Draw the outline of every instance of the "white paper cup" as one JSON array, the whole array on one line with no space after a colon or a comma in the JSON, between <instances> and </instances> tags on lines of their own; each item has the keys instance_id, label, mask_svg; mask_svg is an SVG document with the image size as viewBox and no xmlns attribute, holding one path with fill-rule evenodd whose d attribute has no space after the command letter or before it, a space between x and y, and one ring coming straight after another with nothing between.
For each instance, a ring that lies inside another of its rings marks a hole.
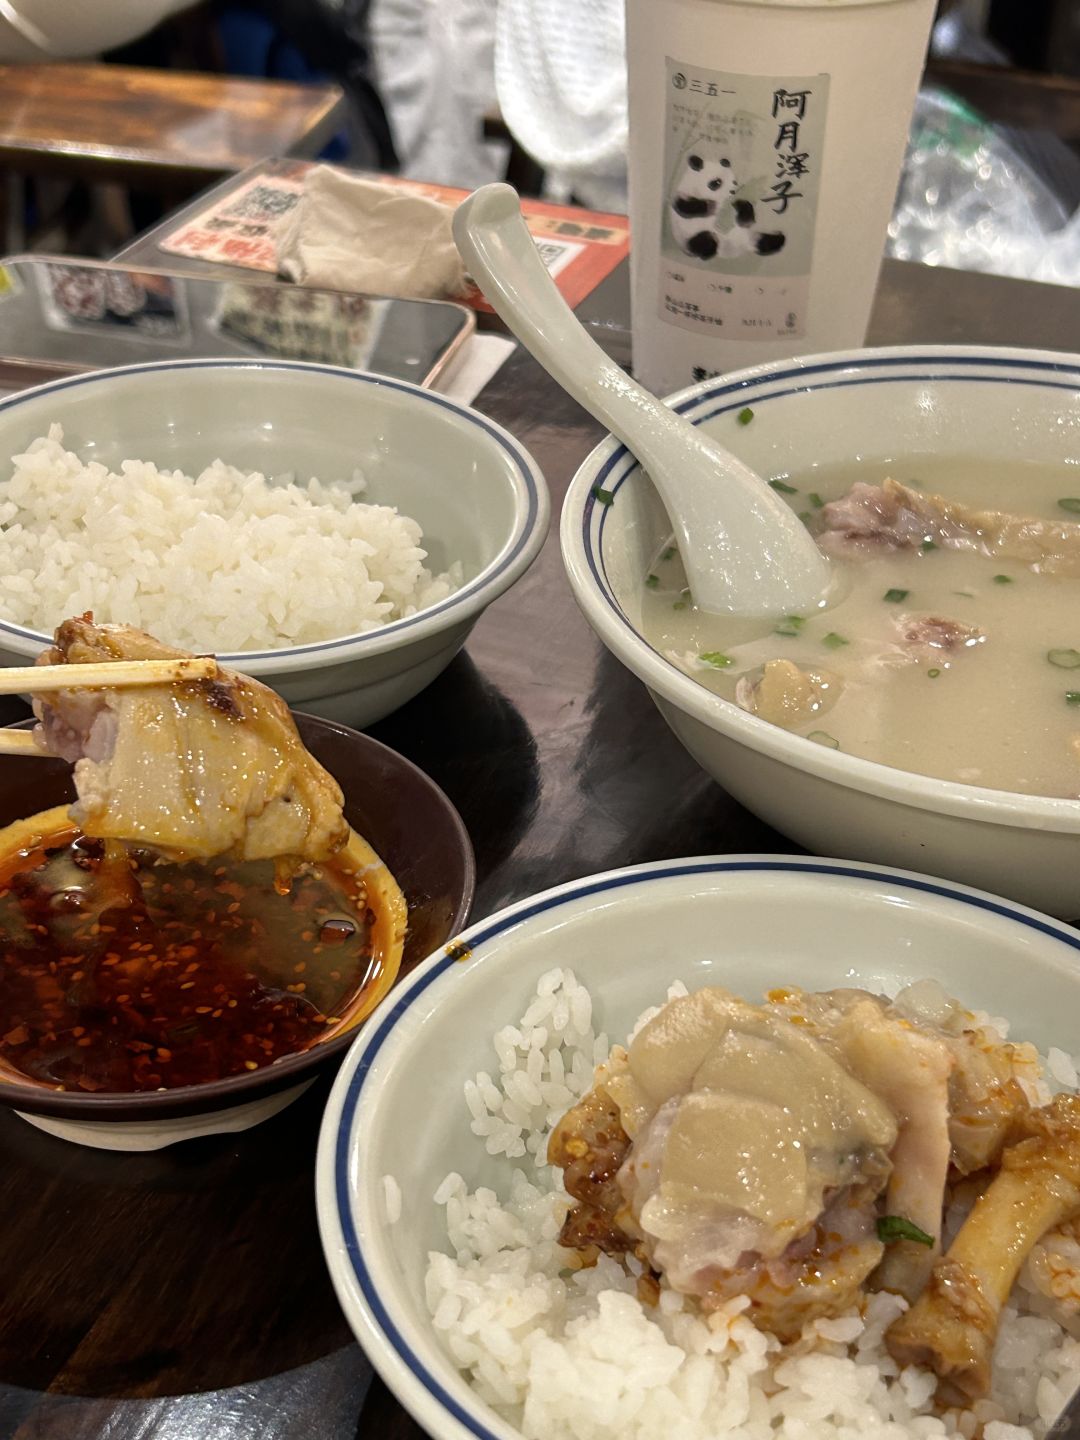
<instances>
[{"instance_id":1,"label":"white paper cup","mask_svg":"<svg viewBox=\"0 0 1080 1440\"><path fill-rule=\"evenodd\" d=\"M934 0L626 0L630 135L629 162L634 370L644 385L661 395L723 371L800 354L859 346L864 340L934 8Z\"/></svg>"}]
</instances>

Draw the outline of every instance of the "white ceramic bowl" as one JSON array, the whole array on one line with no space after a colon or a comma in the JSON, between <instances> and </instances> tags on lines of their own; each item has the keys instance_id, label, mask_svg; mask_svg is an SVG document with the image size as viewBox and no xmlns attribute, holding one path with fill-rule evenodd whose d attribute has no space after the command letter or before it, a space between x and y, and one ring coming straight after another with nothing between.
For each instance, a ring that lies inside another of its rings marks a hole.
<instances>
[{"instance_id":1,"label":"white ceramic bowl","mask_svg":"<svg viewBox=\"0 0 1080 1440\"><path fill-rule=\"evenodd\" d=\"M462 559L466 583L443 602L370 633L275 650L221 654L223 662L265 681L297 708L359 726L370 724L411 698L450 662L485 607L518 579L539 553L547 532L550 502L539 468L510 434L469 407L410 384L341 368L303 363L194 360L133 366L57 381L0 401L0 466L58 420L67 447L116 467L123 458L145 459L193 474L218 457L241 468L322 480L349 479L358 467L368 482L365 499L395 506L420 522L434 571ZM0 664L26 663L47 643L47 635L0 621Z\"/></svg>"},{"instance_id":2,"label":"white ceramic bowl","mask_svg":"<svg viewBox=\"0 0 1080 1440\"><path fill-rule=\"evenodd\" d=\"M1015 1037L1075 1049L1074 1017L1080 1004L1080 935L1055 921L980 892L908 873L814 858L730 856L635 867L576 881L527 900L475 925L413 972L349 1053L334 1086L324 1118L317 1162L317 1199L324 1250L340 1303L362 1346L391 1390L435 1440L516 1440L518 1433L475 1395L440 1346L425 1309L423 1280L428 1250L448 1248L441 1210L431 1200L444 1175L457 1170L472 1189L484 1183L506 1193L510 1161L488 1157L470 1129L462 1081L497 1065L490 1036L522 1014L540 976L554 965L569 966L593 994L596 1028L621 1039L644 1008L661 1001L670 982L723 985L752 1000L785 980L812 989L845 985L889 992L930 974L970 1006L1009 1017ZM395 1177L404 1198L400 1220L387 1223L383 1176Z\"/></svg>"},{"instance_id":3,"label":"white ceramic bowl","mask_svg":"<svg viewBox=\"0 0 1080 1440\"><path fill-rule=\"evenodd\" d=\"M910 773L826 748L752 716L698 684L649 645L640 632L644 579L657 546L669 531L664 510L645 473L613 438L592 452L569 486L561 517L562 554L577 601L603 643L647 685L666 721L694 758L742 804L812 851L911 867L986 887L1059 915L1080 916L1080 802L985 789ZM669 401L696 424L702 424L767 478L862 460L879 462L949 456L1080 464L1080 357L1047 352L942 346L894 348L816 356L739 372L682 391ZM755 423L740 426L735 416L748 405ZM595 502L596 486L615 497L608 506Z\"/></svg>"}]
</instances>

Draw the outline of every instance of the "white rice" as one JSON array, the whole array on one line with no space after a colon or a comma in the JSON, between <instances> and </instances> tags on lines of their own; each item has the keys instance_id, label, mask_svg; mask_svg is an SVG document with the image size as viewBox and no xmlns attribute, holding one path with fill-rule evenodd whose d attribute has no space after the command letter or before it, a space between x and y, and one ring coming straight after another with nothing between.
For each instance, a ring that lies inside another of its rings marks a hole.
<instances>
[{"instance_id":1,"label":"white rice","mask_svg":"<svg viewBox=\"0 0 1080 1440\"><path fill-rule=\"evenodd\" d=\"M559 1173L544 1163L548 1129L591 1084L594 1063L608 1055L608 1037L593 1033L591 998L570 971L553 970L543 977L521 1020L494 1036L496 1066L464 1084L472 1128L488 1152L521 1162L508 1167L505 1198L485 1187L470 1193L460 1174L446 1176L433 1199L445 1208L450 1254L430 1252L425 1284L427 1305L442 1343L481 1397L529 1437L546 1440L720 1440L892 1440L959 1435L971 1440L981 1425L984 1440L1042 1440L1080 1379L1080 1342L1057 1320L1071 1311L1065 1302L1059 1310L1024 1277L1003 1317L995 1358L994 1397L963 1412L934 1413L935 1376L912 1366L901 1371L883 1346L883 1332L907 1303L887 1293L867 1295L851 1314L810 1324L799 1341L785 1347L742 1314L750 1301L740 1296L706 1319L677 1293L663 1287L655 1309L638 1302L633 1259L630 1274L605 1255L594 1268L570 1272L557 1236L569 1204ZM1066 1239L1049 1259L1065 1276L1054 1294L1073 1296L1073 1316L1080 1312L1080 1248ZM1062 1054L1055 1076L1074 1063Z\"/></svg>"},{"instance_id":2,"label":"white rice","mask_svg":"<svg viewBox=\"0 0 1080 1440\"><path fill-rule=\"evenodd\" d=\"M128 622L178 647L229 652L303 644L366 631L439 602L462 584L460 562L436 577L425 567L420 525L391 507L358 502L364 483L358 472L350 484L273 482L258 472L246 474L218 459L195 478L136 459L122 461L119 473L64 449L60 425L13 458L10 477L0 481L0 618L48 633L66 616L92 611L99 622Z\"/></svg>"}]
</instances>

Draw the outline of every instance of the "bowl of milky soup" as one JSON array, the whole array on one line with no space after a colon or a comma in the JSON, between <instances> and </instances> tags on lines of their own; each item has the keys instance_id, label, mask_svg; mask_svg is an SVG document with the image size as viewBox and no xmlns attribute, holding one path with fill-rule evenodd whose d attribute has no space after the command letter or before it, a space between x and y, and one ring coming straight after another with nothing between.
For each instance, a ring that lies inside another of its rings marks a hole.
<instances>
[{"instance_id":1,"label":"bowl of milky soup","mask_svg":"<svg viewBox=\"0 0 1080 1440\"><path fill-rule=\"evenodd\" d=\"M0 400L0 663L25 663L41 651L55 625L67 615L92 612L99 623L127 622L183 649L215 652L226 663L269 684L297 707L356 725L370 724L416 694L450 662L486 605L512 585L536 558L546 533L549 505L543 477L524 449L504 430L464 405L406 383L335 367L300 363L199 360L153 363L68 378Z\"/></svg>"},{"instance_id":2,"label":"bowl of milky soup","mask_svg":"<svg viewBox=\"0 0 1080 1440\"><path fill-rule=\"evenodd\" d=\"M992 889L1059 914L1080 913L1080 358L1055 353L945 346L893 348L811 357L738 372L682 391L669 402L754 467L799 514L833 562L833 585L821 608L759 621L705 615L694 607L664 508L645 474L624 447L609 439L590 455L570 485L560 523L564 560L577 600L600 638L646 685L680 742L733 796L785 834L816 852L910 866Z\"/></svg>"}]
</instances>

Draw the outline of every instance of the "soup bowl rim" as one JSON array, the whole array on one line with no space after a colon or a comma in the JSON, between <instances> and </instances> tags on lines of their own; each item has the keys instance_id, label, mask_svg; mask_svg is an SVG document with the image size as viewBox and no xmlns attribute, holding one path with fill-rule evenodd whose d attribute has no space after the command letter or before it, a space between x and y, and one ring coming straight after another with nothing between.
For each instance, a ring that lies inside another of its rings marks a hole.
<instances>
[{"instance_id":1,"label":"soup bowl rim","mask_svg":"<svg viewBox=\"0 0 1080 1440\"><path fill-rule=\"evenodd\" d=\"M642 469L623 444L610 435L591 451L570 481L561 513L560 540L564 565L578 606L603 642L652 692L687 717L757 753L834 784L919 809L1001 825L1073 833L1080 832L1080 800L995 789L933 777L831 749L757 717L694 680L652 646L625 613L606 577L603 554L604 520L614 501L600 503L593 491L601 487L612 495ZM665 402L698 425L719 414L815 390L829 381L851 386L874 382L868 372L880 367L890 377L911 380L986 380L991 366L1002 380L1024 384L1024 375L1007 376L1005 369L1048 371L1073 378L1065 388L1080 392L1080 354L1009 347L962 345L903 345L821 353L757 365L697 383L665 397ZM900 374L900 368L923 364L970 366L971 374ZM790 382L790 388L777 397L757 393L777 381Z\"/></svg>"}]
</instances>

